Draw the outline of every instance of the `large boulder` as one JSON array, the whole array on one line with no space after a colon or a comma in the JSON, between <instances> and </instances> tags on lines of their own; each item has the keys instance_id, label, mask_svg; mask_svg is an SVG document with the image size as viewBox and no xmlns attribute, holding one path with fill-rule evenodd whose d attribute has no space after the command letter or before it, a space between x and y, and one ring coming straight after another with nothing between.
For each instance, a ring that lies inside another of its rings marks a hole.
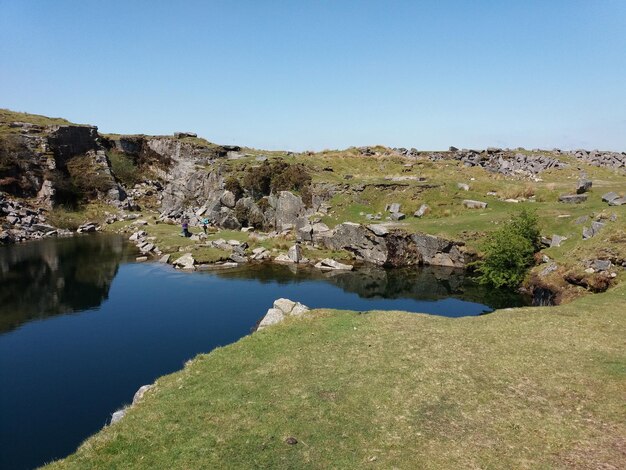
<instances>
[{"instance_id":1,"label":"large boulder","mask_svg":"<svg viewBox=\"0 0 626 470\"><path fill-rule=\"evenodd\" d=\"M401 230L379 230L379 226L365 226L355 223L347 222L337 226L325 240L325 246L334 250L346 250L354 253L357 259L383 266L396 267L417 265L421 264L461 268L474 259L474 254L467 251L463 243L456 242L426 234L417 233L411 234Z\"/></svg>"},{"instance_id":2,"label":"large boulder","mask_svg":"<svg viewBox=\"0 0 626 470\"><path fill-rule=\"evenodd\" d=\"M276 230L281 231L290 226L295 226L298 218L304 215L305 211L305 206L301 198L288 191L281 191L278 196L270 199L270 204L274 206L275 212L274 216Z\"/></svg>"}]
</instances>

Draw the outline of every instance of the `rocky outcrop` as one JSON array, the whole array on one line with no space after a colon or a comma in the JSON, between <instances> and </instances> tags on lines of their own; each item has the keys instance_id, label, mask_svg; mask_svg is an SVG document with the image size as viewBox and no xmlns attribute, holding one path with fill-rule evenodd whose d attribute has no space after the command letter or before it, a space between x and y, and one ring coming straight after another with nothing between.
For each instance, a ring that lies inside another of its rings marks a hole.
<instances>
[{"instance_id":1,"label":"rocky outcrop","mask_svg":"<svg viewBox=\"0 0 626 470\"><path fill-rule=\"evenodd\" d=\"M280 298L275 301L272 308L269 309L258 325L257 331L261 330L269 326L280 323L286 318L290 316L301 316L308 312L309 308L301 303L292 301L284 298Z\"/></svg>"},{"instance_id":2,"label":"rocky outcrop","mask_svg":"<svg viewBox=\"0 0 626 470\"><path fill-rule=\"evenodd\" d=\"M347 222L337 226L324 240L326 247L335 250L346 250L354 253L357 259L385 267L396 267L418 265L429 265L455 267L462 268L475 259L475 254L467 250L464 243L452 241L430 235L418 233L411 234L401 230L381 230L375 226L365 226L354 223Z\"/></svg>"},{"instance_id":3,"label":"rocky outcrop","mask_svg":"<svg viewBox=\"0 0 626 470\"><path fill-rule=\"evenodd\" d=\"M593 150L590 151L582 149L568 152L566 154L592 165L606 167L614 169L622 169L626 168L626 153L624 152L620 153L616 152Z\"/></svg>"},{"instance_id":4,"label":"rocky outcrop","mask_svg":"<svg viewBox=\"0 0 626 470\"><path fill-rule=\"evenodd\" d=\"M445 153L430 153L428 158L435 161L447 158L457 160L467 167L480 167L492 173L497 173L509 176L517 176L534 177L546 170L555 169L566 168L568 164L558 159L534 152L530 154L495 148L489 148L482 151L464 149Z\"/></svg>"}]
</instances>

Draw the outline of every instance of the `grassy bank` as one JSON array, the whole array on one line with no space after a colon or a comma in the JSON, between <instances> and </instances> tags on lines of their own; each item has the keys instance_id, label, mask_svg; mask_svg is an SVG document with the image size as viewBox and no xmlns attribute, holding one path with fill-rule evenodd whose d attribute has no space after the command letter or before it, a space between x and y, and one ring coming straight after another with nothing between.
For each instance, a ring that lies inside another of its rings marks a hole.
<instances>
[{"instance_id":1,"label":"grassy bank","mask_svg":"<svg viewBox=\"0 0 626 470\"><path fill-rule=\"evenodd\" d=\"M452 319L399 312L376 312L316 311L308 318L291 320L245 338L232 345L195 358L183 371L158 379L157 386L118 424L108 427L84 443L74 455L48 468L363 468L624 468L626 464L626 287L621 287L554 308L507 309L482 317ZM291 445L284 440L293 436L299 443Z\"/></svg>"}]
</instances>

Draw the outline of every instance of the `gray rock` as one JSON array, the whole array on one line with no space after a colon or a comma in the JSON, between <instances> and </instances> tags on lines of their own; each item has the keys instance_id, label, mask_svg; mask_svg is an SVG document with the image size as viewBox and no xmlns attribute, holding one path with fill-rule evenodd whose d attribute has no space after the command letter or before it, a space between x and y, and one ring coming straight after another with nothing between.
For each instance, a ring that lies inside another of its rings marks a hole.
<instances>
[{"instance_id":1,"label":"gray rock","mask_svg":"<svg viewBox=\"0 0 626 470\"><path fill-rule=\"evenodd\" d=\"M155 385L152 384L148 385L144 385L139 388L135 394L133 398L132 405L134 405L140 401L143 397L147 391L154 387L154 386Z\"/></svg>"},{"instance_id":2,"label":"gray rock","mask_svg":"<svg viewBox=\"0 0 626 470\"><path fill-rule=\"evenodd\" d=\"M170 254L164 254L159 260L160 263L163 263L168 264L170 260L171 256Z\"/></svg>"},{"instance_id":3,"label":"gray rock","mask_svg":"<svg viewBox=\"0 0 626 470\"><path fill-rule=\"evenodd\" d=\"M588 227L583 227L582 236L584 240L591 238L594 236L594 232L592 228Z\"/></svg>"},{"instance_id":4,"label":"gray rock","mask_svg":"<svg viewBox=\"0 0 626 470\"><path fill-rule=\"evenodd\" d=\"M248 262L248 260L244 255L236 253L232 253L229 258L232 261L239 264Z\"/></svg>"},{"instance_id":5,"label":"gray rock","mask_svg":"<svg viewBox=\"0 0 626 470\"><path fill-rule=\"evenodd\" d=\"M111 417L110 424L111 425L112 425L120 421L125 415L127 410L126 409L122 409L113 413Z\"/></svg>"},{"instance_id":6,"label":"gray rock","mask_svg":"<svg viewBox=\"0 0 626 470\"><path fill-rule=\"evenodd\" d=\"M468 184L462 183L457 183L457 188L465 191L469 191L470 188Z\"/></svg>"},{"instance_id":7,"label":"gray rock","mask_svg":"<svg viewBox=\"0 0 626 470\"><path fill-rule=\"evenodd\" d=\"M557 264L555 263L551 263L540 272L539 274L541 277L545 277L546 276L552 272L556 271L558 268Z\"/></svg>"},{"instance_id":8,"label":"gray rock","mask_svg":"<svg viewBox=\"0 0 626 470\"><path fill-rule=\"evenodd\" d=\"M287 255L290 260L295 263L300 263L303 259L303 255L301 246L296 244L291 247L288 251Z\"/></svg>"},{"instance_id":9,"label":"gray rock","mask_svg":"<svg viewBox=\"0 0 626 470\"><path fill-rule=\"evenodd\" d=\"M388 234L389 233L389 229L385 226L381 224L371 224L366 227L376 235L382 237Z\"/></svg>"},{"instance_id":10,"label":"gray rock","mask_svg":"<svg viewBox=\"0 0 626 470\"><path fill-rule=\"evenodd\" d=\"M288 225L295 226L297 219L303 215L305 211L305 207L302 201L301 197L295 195L288 191L281 191L276 199L275 208L275 226L278 231L284 231Z\"/></svg>"},{"instance_id":11,"label":"gray rock","mask_svg":"<svg viewBox=\"0 0 626 470\"><path fill-rule=\"evenodd\" d=\"M589 216L585 215L576 219L574 222L575 225L580 225L587 222L589 220Z\"/></svg>"},{"instance_id":12,"label":"gray rock","mask_svg":"<svg viewBox=\"0 0 626 470\"><path fill-rule=\"evenodd\" d=\"M235 195L230 191L226 190L222 196L221 195L220 201L223 205L231 209L235 208L236 202Z\"/></svg>"},{"instance_id":13,"label":"gray rock","mask_svg":"<svg viewBox=\"0 0 626 470\"><path fill-rule=\"evenodd\" d=\"M194 266L196 262L191 253L186 253L179 258L173 263L174 265L183 269L194 269Z\"/></svg>"},{"instance_id":14,"label":"gray rock","mask_svg":"<svg viewBox=\"0 0 626 470\"><path fill-rule=\"evenodd\" d=\"M400 207L402 206L398 203L394 203L387 205L386 210L387 211L391 212L392 214L400 212Z\"/></svg>"},{"instance_id":15,"label":"gray rock","mask_svg":"<svg viewBox=\"0 0 626 470\"><path fill-rule=\"evenodd\" d=\"M587 195L585 194L577 194L575 195L565 195L559 196L559 202L567 203L572 204L578 204L586 201L587 199Z\"/></svg>"},{"instance_id":16,"label":"gray rock","mask_svg":"<svg viewBox=\"0 0 626 470\"><path fill-rule=\"evenodd\" d=\"M296 305L296 302L293 301L289 299L284 298L280 298L276 300L275 300L273 305L273 309L274 308L281 310L283 313L288 314L291 312Z\"/></svg>"},{"instance_id":17,"label":"gray rock","mask_svg":"<svg viewBox=\"0 0 626 470\"><path fill-rule=\"evenodd\" d=\"M414 213L414 216L420 218L427 214L428 213L430 209L428 205L424 204L422 204L418 210Z\"/></svg>"},{"instance_id":18,"label":"gray rock","mask_svg":"<svg viewBox=\"0 0 626 470\"><path fill-rule=\"evenodd\" d=\"M611 200L609 203L610 206L618 206L625 205L626 203L626 198L618 198Z\"/></svg>"},{"instance_id":19,"label":"gray rock","mask_svg":"<svg viewBox=\"0 0 626 470\"><path fill-rule=\"evenodd\" d=\"M597 271L606 271L610 269L612 265L611 261L609 260L603 260L597 259L592 262L592 267Z\"/></svg>"},{"instance_id":20,"label":"gray rock","mask_svg":"<svg viewBox=\"0 0 626 470\"><path fill-rule=\"evenodd\" d=\"M473 209L484 209L489 205L485 202L473 200L463 200L463 205L468 208Z\"/></svg>"},{"instance_id":21,"label":"gray rock","mask_svg":"<svg viewBox=\"0 0 626 470\"><path fill-rule=\"evenodd\" d=\"M277 324L283 321L285 317L285 315L283 311L279 309L275 308L270 308L267 312L257 327L257 331L272 325Z\"/></svg>"},{"instance_id":22,"label":"gray rock","mask_svg":"<svg viewBox=\"0 0 626 470\"><path fill-rule=\"evenodd\" d=\"M560 247L560 245L563 241L567 240L567 237L562 236L554 234L552 237L550 245L552 247Z\"/></svg>"},{"instance_id":23,"label":"gray rock","mask_svg":"<svg viewBox=\"0 0 626 470\"><path fill-rule=\"evenodd\" d=\"M337 261L328 258L322 260L315 265L316 268L324 270L349 270L349 271L353 270L353 266L346 264L341 263Z\"/></svg>"},{"instance_id":24,"label":"gray rock","mask_svg":"<svg viewBox=\"0 0 626 470\"><path fill-rule=\"evenodd\" d=\"M609 192L602 195L602 201L609 203L614 200L619 198L619 196L617 193L613 192Z\"/></svg>"},{"instance_id":25,"label":"gray rock","mask_svg":"<svg viewBox=\"0 0 626 470\"><path fill-rule=\"evenodd\" d=\"M405 214L400 212L392 212L390 218L391 216L391 220L397 221L402 220L405 218Z\"/></svg>"},{"instance_id":26,"label":"gray rock","mask_svg":"<svg viewBox=\"0 0 626 470\"><path fill-rule=\"evenodd\" d=\"M590 190L592 186L592 181L588 179L584 178L581 178L578 182L576 190L577 195L578 194L582 194Z\"/></svg>"},{"instance_id":27,"label":"gray rock","mask_svg":"<svg viewBox=\"0 0 626 470\"><path fill-rule=\"evenodd\" d=\"M305 241L312 241L312 239L313 227L309 224L307 224L297 229L296 234L298 240Z\"/></svg>"}]
</instances>

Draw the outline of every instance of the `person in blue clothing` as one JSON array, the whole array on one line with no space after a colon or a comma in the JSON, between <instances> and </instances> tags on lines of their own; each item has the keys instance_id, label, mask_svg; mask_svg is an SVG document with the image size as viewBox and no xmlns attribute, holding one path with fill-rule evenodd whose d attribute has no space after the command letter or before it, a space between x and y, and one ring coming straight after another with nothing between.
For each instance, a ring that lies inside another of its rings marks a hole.
<instances>
[{"instance_id":1,"label":"person in blue clothing","mask_svg":"<svg viewBox=\"0 0 626 470\"><path fill-rule=\"evenodd\" d=\"M205 234L207 234L208 230L208 224L209 222L207 218L203 218L201 222L202 224L202 228Z\"/></svg>"}]
</instances>

